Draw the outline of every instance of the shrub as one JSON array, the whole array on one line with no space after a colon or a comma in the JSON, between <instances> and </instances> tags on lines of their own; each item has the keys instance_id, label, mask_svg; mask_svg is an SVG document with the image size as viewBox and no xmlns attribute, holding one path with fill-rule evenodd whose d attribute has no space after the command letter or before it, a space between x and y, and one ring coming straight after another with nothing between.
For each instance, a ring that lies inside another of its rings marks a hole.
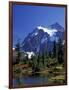
<instances>
[{"instance_id":1,"label":"shrub","mask_svg":"<svg viewBox=\"0 0 69 90\"><path fill-rule=\"evenodd\" d=\"M19 68L18 68L14 71L18 74L19 73L21 73L21 69Z\"/></svg>"}]
</instances>

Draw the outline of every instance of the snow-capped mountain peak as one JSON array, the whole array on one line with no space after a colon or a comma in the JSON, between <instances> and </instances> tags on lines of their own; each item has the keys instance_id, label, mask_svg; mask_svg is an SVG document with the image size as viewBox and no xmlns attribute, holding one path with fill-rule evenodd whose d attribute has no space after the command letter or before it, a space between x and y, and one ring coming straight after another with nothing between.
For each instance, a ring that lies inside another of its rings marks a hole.
<instances>
[{"instance_id":1,"label":"snow-capped mountain peak","mask_svg":"<svg viewBox=\"0 0 69 90\"><path fill-rule=\"evenodd\" d=\"M53 41L59 42L58 41L59 39L64 40L64 28L60 25L57 23L52 25L51 25L48 27L40 26L36 26L34 30L29 34L28 35L24 40L22 44L23 44L22 47L22 49L26 52L27 52L29 58L31 58L31 55L37 54L38 52L42 52L46 49L44 48L48 48L49 51L51 51L53 47ZM64 42L63 43L64 45Z\"/></svg>"},{"instance_id":2,"label":"snow-capped mountain peak","mask_svg":"<svg viewBox=\"0 0 69 90\"><path fill-rule=\"evenodd\" d=\"M43 31L48 33L50 36L51 37L58 31L55 29L46 28L41 26L38 26L37 29L39 30L43 30Z\"/></svg>"},{"instance_id":3,"label":"snow-capped mountain peak","mask_svg":"<svg viewBox=\"0 0 69 90\"><path fill-rule=\"evenodd\" d=\"M59 31L64 32L64 28L58 23L57 22L49 26L51 29L57 29Z\"/></svg>"}]
</instances>

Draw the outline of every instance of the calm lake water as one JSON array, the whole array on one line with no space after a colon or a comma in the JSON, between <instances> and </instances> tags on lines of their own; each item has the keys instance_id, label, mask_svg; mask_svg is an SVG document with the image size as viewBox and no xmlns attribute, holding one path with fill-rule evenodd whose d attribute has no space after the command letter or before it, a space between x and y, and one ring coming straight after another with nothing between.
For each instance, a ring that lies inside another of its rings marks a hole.
<instances>
[{"instance_id":1,"label":"calm lake water","mask_svg":"<svg viewBox=\"0 0 69 90\"><path fill-rule=\"evenodd\" d=\"M48 78L45 76L24 76L19 78L13 79L13 87L20 86L18 85L22 84L26 86L27 84L27 86L32 85L39 85L43 84L41 85L49 83L48 82Z\"/></svg>"}]
</instances>

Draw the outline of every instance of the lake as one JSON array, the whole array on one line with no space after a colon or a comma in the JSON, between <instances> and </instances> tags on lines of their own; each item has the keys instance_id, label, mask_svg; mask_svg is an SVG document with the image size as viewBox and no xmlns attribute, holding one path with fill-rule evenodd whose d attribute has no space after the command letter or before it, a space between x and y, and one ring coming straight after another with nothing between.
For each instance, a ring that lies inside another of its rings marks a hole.
<instances>
[{"instance_id":1,"label":"lake","mask_svg":"<svg viewBox=\"0 0 69 90\"><path fill-rule=\"evenodd\" d=\"M29 85L33 86L38 85L43 85L44 83L44 85L48 83L48 79L47 76L43 76L37 75L38 76L35 75L33 76L24 76L16 78L13 79L13 87L18 87L20 84L24 86L31 86Z\"/></svg>"}]
</instances>

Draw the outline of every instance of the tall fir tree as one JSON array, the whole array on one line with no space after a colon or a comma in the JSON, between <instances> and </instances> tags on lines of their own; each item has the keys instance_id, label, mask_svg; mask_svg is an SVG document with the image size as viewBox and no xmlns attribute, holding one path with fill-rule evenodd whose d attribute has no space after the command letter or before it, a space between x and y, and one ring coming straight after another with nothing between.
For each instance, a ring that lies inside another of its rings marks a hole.
<instances>
[{"instance_id":1,"label":"tall fir tree","mask_svg":"<svg viewBox=\"0 0 69 90\"><path fill-rule=\"evenodd\" d=\"M57 45L55 40L53 43L53 57L56 57L56 45Z\"/></svg>"},{"instance_id":2,"label":"tall fir tree","mask_svg":"<svg viewBox=\"0 0 69 90\"><path fill-rule=\"evenodd\" d=\"M44 67L45 59L45 53L43 53L42 56L42 61Z\"/></svg>"},{"instance_id":3,"label":"tall fir tree","mask_svg":"<svg viewBox=\"0 0 69 90\"><path fill-rule=\"evenodd\" d=\"M20 41L18 40L16 45L14 46L16 46L15 49L15 50L17 54L16 59L16 63L19 63L20 61L21 54L20 50L21 48Z\"/></svg>"},{"instance_id":4,"label":"tall fir tree","mask_svg":"<svg viewBox=\"0 0 69 90\"><path fill-rule=\"evenodd\" d=\"M24 64L28 64L29 59L28 61L28 55L26 55L26 56L23 60Z\"/></svg>"},{"instance_id":5,"label":"tall fir tree","mask_svg":"<svg viewBox=\"0 0 69 90\"><path fill-rule=\"evenodd\" d=\"M40 58L40 54L38 54L37 63L38 67L39 66Z\"/></svg>"},{"instance_id":6,"label":"tall fir tree","mask_svg":"<svg viewBox=\"0 0 69 90\"><path fill-rule=\"evenodd\" d=\"M59 38L58 45L58 60L59 64L63 63L64 61L64 49L62 44L62 40L60 39Z\"/></svg>"}]
</instances>

